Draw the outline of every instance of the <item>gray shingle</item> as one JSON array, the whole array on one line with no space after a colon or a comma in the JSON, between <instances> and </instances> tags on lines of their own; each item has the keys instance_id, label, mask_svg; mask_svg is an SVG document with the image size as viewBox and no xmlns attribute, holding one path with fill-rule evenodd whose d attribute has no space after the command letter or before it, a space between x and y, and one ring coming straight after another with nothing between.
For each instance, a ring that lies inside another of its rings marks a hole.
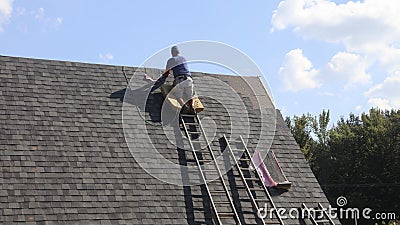
<instances>
[{"instance_id":1,"label":"gray shingle","mask_svg":"<svg viewBox=\"0 0 400 225\"><path fill-rule=\"evenodd\" d=\"M122 122L123 91L126 87L121 67L102 65L0 56L0 223L9 224L193 224L200 222L211 224L211 209L204 205L208 200L200 186L193 186L189 188L168 184L154 178L138 165L137 159L133 158L125 141L126 135L145 154L152 157L148 150L155 145L163 157L176 164L194 157L189 153L180 151L170 142L161 128L144 123L137 111L131 111L129 123L135 132L125 135ZM314 206L319 202L328 203L318 183L286 126L280 113L273 106L259 79L255 77L246 78L246 83L240 77L193 73L197 92L207 109L199 115L214 121L217 127L215 136L211 141L213 149L221 149L219 139L224 134L231 135L247 133L247 127L238 127L230 132L232 126L244 120L241 115L249 114L249 148L273 149L287 176L294 184L289 192L278 193L272 197L278 207L299 207L302 201ZM144 114L147 119L158 119L162 98L155 92L155 97L150 101ZM215 79L228 84L236 90L241 101L234 101L230 91L217 85ZM278 129L261 134L261 113L272 119L263 124ZM255 221L250 207L242 202L244 209L242 213L246 221ZM142 87L147 84L138 74L133 79L133 87ZM155 77L162 72L157 69L148 69L147 73ZM126 67L127 74L131 76L137 68ZM158 176L168 179L172 179L166 170ZM300 222L288 220L286 224L297 224ZM257 106L257 101L262 101L263 109ZM246 193L238 190L237 194L243 197ZM157 166L164 168L166 164L160 162ZM249 91L251 86L256 93Z\"/></svg>"}]
</instances>

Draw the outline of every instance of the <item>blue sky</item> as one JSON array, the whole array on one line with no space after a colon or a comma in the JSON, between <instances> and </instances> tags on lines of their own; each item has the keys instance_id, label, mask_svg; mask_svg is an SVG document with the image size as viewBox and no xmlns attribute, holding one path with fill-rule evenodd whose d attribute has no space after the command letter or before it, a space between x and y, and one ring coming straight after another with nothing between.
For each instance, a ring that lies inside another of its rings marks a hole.
<instances>
[{"instance_id":1,"label":"blue sky","mask_svg":"<svg viewBox=\"0 0 400 225\"><path fill-rule=\"evenodd\" d=\"M309 112L316 115L324 109L330 109L333 122L353 111L357 115L373 106L377 106L383 109L400 108L400 25L400 2L396 0L368 0L356 2L346 1L313 0L253 1L249 4L242 1L174 1L173 5L167 1L141 1L121 0L117 1L79 0L0 0L0 54L5 55L119 65L139 66L149 57L161 49L179 42L195 40L210 40L225 43L239 49L252 58L261 69L269 83L277 106L285 115L298 115Z\"/></svg>"}]
</instances>

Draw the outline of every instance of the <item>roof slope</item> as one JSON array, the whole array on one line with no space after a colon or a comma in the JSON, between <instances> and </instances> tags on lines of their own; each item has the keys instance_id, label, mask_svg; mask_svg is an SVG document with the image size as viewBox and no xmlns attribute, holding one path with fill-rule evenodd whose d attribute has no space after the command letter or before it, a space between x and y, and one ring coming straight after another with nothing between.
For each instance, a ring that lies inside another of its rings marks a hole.
<instances>
[{"instance_id":1,"label":"roof slope","mask_svg":"<svg viewBox=\"0 0 400 225\"><path fill-rule=\"evenodd\" d=\"M113 66L0 56L0 223L6 224L184 224L211 223L211 211L201 186L183 187L161 181L148 174L132 156L124 136L122 115L126 83L121 67ZM318 183L283 120L279 112L275 110L259 79L248 77L248 82L254 87L256 94L248 93L239 77L194 73L195 86L199 94L219 91L220 86L207 81L204 77L218 78L235 89L245 104L245 109L235 104L227 94L219 94L219 101L211 98L201 98L207 109L200 116L211 118L215 123L212 145L216 148L220 147L219 138L224 134L231 135L242 130L229 131L234 123L226 112L227 108L239 114L246 109L250 123L248 145L253 151L255 147L273 149L287 177L292 183L292 189L287 192L278 192L271 189L277 207L299 208L303 202L312 207L321 202L325 207L329 204ZM148 144L155 146L166 159L177 164L184 164L190 159L190 154L172 145L160 127L144 124L140 114L132 113L132 125L137 126L136 132L130 133L131 139L146 152ZM148 100L142 112L146 118L155 121L160 120L160 108L163 98L156 94ZM263 112L276 114L276 131L261 137L260 116ZM147 83L138 75L133 82L138 89ZM126 68L127 74L132 75L136 68ZM288 220L286 224L300 224L298 220ZM254 103L258 100L263 103L261 108ZM251 220L251 216L244 216L246 221ZM224 108L222 103L229 103Z\"/></svg>"}]
</instances>

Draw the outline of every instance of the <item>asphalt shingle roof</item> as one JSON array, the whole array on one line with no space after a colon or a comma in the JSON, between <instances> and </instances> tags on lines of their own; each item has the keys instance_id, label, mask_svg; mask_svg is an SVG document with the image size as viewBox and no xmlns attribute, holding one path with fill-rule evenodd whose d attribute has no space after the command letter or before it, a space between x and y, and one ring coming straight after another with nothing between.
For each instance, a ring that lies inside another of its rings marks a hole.
<instances>
[{"instance_id":1,"label":"asphalt shingle roof","mask_svg":"<svg viewBox=\"0 0 400 225\"><path fill-rule=\"evenodd\" d=\"M173 163L184 165L194 158L190 152L177 148L166 136L163 128L144 123L138 111L132 111L130 115L131 137L127 138L123 128L122 110L128 96L147 84L142 76L134 76L131 89L126 90L126 82L120 66L115 66L0 56L0 224L189 224L212 223L211 209L203 187L199 186L183 187L161 181L148 174L131 154L126 141L131 141L145 153L154 145L163 157ZM278 110L276 110L257 76L246 78L247 83L241 78L233 76L193 73L196 90L206 108L199 117L215 122L205 124L206 129L214 131L210 135L213 149L221 149L220 137L225 134L229 136L245 133L247 128L239 129L234 128L235 118L229 116L247 114L249 119L248 146L252 151L256 148L272 148L287 177L293 183L290 191L284 192L270 189L277 207L298 208L304 203L311 207L320 203L328 207L328 201ZM148 100L145 108L139 108L146 118L157 124L161 119L160 113L163 97L157 91ZM245 106L236 103L233 98L211 79L220 80L236 91ZM240 202L243 222L255 223L249 202ZM276 131L262 133L260 114L272 116L267 121L267 126L276 126ZM235 183L235 172L231 170L228 181ZM299 220L286 219L286 224L300 224ZM127 74L132 75L137 68L126 67ZM155 69L147 71L154 76L160 72ZM210 93L218 93L218 98L206 97ZM169 178L168 173L158 175L165 179ZM239 199L243 192L237 190ZM183 179L178 176L173 179ZM262 103L260 108L257 101Z\"/></svg>"}]
</instances>

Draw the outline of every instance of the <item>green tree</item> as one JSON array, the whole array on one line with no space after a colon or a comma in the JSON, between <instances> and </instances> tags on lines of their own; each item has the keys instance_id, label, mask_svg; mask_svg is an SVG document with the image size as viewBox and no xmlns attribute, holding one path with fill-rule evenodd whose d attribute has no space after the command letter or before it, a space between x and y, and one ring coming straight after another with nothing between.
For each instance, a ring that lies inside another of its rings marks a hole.
<instances>
[{"instance_id":1,"label":"green tree","mask_svg":"<svg viewBox=\"0 0 400 225\"><path fill-rule=\"evenodd\" d=\"M330 112L328 109L326 112L324 109L318 117L318 119L310 114L304 114L300 116L294 116L292 120L289 116L285 120L294 137L296 141L299 145L308 162L310 163L311 167L318 167L320 166L314 162L319 161L323 161L328 158L330 158L328 151L329 145L328 147L327 143L329 139L329 134L328 125L330 121ZM318 168L313 168L316 170Z\"/></svg>"},{"instance_id":2,"label":"green tree","mask_svg":"<svg viewBox=\"0 0 400 225\"><path fill-rule=\"evenodd\" d=\"M310 147L314 144L314 140L313 140L311 135L313 130L314 118L310 115L312 114L308 114L306 115L304 114L300 116L294 116L292 120L290 117L286 117L285 121L287 124L296 141L299 145L303 153L309 162L313 161L312 160L313 155L311 151L312 147Z\"/></svg>"},{"instance_id":3,"label":"green tree","mask_svg":"<svg viewBox=\"0 0 400 225\"><path fill-rule=\"evenodd\" d=\"M327 111L323 110L318 117L314 117L313 121L313 125L312 127L313 133L316 138L314 144L310 150L314 156L310 162L313 171L318 174L317 178L319 182L323 184L328 182L333 173L336 173L336 171L332 170L332 163L333 159L330 146L327 144L330 139L330 130L328 130L328 125L330 121L330 112L328 109Z\"/></svg>"},{"instance_id":4,"label":"green tree","mask_svg":"<svg viewBox=\"0 0 400 225\"><path fill-rule=\"evenodd\" d=\"M351 207L371 207L374 211L389 212L395 212L400 216L400 201L399 197L400 185L400 110L384 111L372 108L368 113L364 113L359 116L352 114L346 119L342 118L329 129L329 111L323 110L318 117L314 117L309 114L286 119L290 129L306 157L313 171L332 205L336 205L335 201L338 196L346 196Z\"/></svg>"}]
</instances>

